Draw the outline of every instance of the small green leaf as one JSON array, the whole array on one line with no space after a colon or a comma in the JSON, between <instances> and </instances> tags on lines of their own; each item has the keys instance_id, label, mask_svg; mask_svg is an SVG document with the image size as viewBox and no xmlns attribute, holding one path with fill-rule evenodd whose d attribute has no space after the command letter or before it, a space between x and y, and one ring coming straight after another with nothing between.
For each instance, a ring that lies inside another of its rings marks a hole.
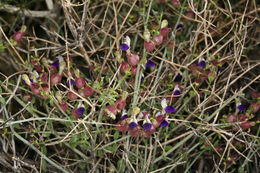
<instances>
[{"instance_id":1,"label":"small green leaf","mask_svg":"<svg viewBox=\"0 0 260 173\"><path fill-rule=\"evenodd\" d=\"M79 162L79 167L81 170L85 169L86 165L86 163L85 162L81 162L80 164Z\"/></svg>"},{"instance_id":2,"label":"small green leaf","mask_svg":"<svg viewBox=\"0 0 260 173\"><path fill-rule=\"evenodd\" d=\"M12 39L11 39L10 38L10 42L14 47L16 43L16 41Z\"/></svg>"},{"instance_id":3,"label":"small green leaf","mask_svg":"<svg viewBox=\"0 0 260 173\"><path fill-rule=\"evenodd\" d=\"M114 154L115 154L115 153L117 149L117 144L112 145L114 146L109 146L105 147L106 152L108 152Z\"/></svg>"},{"instance_id":4,"label":"small green leaf","mask_svg":"<svg viewBox=\"0 0 260 173\"><path fill-rule=\"evenodd\" d=\"M49 137L50 135L50 133L43 133L42 136L45 137Z\"/></svg>"},{"instance_id":5,"label":"small green leaf","mask_svg":"<svg viewBox=\"0 0 260 173\"><path fill-rule=\"evenodd\" d=\"M31 104L32 106L35 102L35 97L32 97Z\"/></svg>"},{"instance_id":6,"label":"small green leaf","mask_svg":"<svg viewBox=\"0 0 260 173\"><path fill-rule=\"evenodd\" d=\"M83 141L82 143L82 140L80 145L83 149L88 150L92 149L91 148L90 144L86 141Z\"/></svg>"},{"instance_id":7,"label":"small green leaf","mask_svg":"<svg viewBox=\"0 0 260 173\"><path fill-rule=\"evenodd\" d=\"M73 136L72 136L69 142L70 146L74 148L77 146L78 138L79 137L75 135Z\"/></svg>"},{"instance_id":8,"label":"small green leaf","mask_svg":"<svg viewBox=\"0 0 260 173\"><path fill-rule=\"evenodd\" d=\"M98 150L97 154L99 157L103 157L104 153L102 150Z\"/></svg>"},{"instance_id":9,"label":"small green leaf","mask_svg":"<svg viewBox=\"0 0 260 173\"><path fill-rule=\"evenodd\" d=\"M196 94L195 91L191 90L189 93L190 96L194 96Z\"/></svg>"},{"instance_id":10,"label":"small green leaf","mask_svg":"<svg viewBox=\"0 0 260 173\"><path fill-rule=\"evenodd\" d=\"M114 140L117 140L119 136L119 131L116 131L114 135Z\"/></svg>"},{"instance_id":11,"label":"small green leaf","mask_svg":"<svg viewBox=\"0 0 260 173\"><path fill-rule=\"evenodd\" d=\"M50 98L49 102L52 108L54 105L54 100L51 96L51 100Z\"/></svg>"},{"instance_id":12,"label":"small green leaf","mask_svg":"<svg viewBox=\"0 0 260 173\"><path fill-rule=\"evenodd\" d=\"M2 51L3 52L6 48L7 46L2 43L0 43L0 51Z\"/></svg>"},{"instance_id":13,"label":"small green leaf","mask_svg":"<svg viewBox=\"0 0 260 173\"><path fill-rule=\"evenodd\" d=\"M164 149L166 153L168 151L172 148L172 147L173 146L166 145Z\"/></svg>"},{"instance_id":14,"label":"small green leaf","mask_svg":"<svg viewBox=\"0 0 260 173\"><path fill-rule=\"evenodd\" d=\"M125 163L123 159L122 159L118 161L117 164L117 168L119 171L120 172L125 172L125 167L126 167Z\"/></svg>"},{"instance_id":15,"label":"small green leaf","mask_svg":"<svg viewBox=\"0 0 260 173\"><path fill-rule=\"evenodd\" d=\"M214 79L214 74L211 75L210 74L208 78L210 83L212 83L213 82L215 78Z\"/></svg>"},{"instance_id":16,"label":"small green leaf","mask_svg":"<svg viewBox=\"0 0 260 173\"><path fill-rule=\"evenodd\" d=\"M6 104L6 102L4 98L0 95L0 101L2 104Z\"/></svg>"},{"instance_id":17,"label":"small green leaf","mask_svg":"<svg viewBox=\"0 0 260 173\"><path fill-rule=\"evenodd\" d=\"M53 126L53 122L51 120L47 120L47 125L49 130L53 130L54 129Z\"/></svg>"}]
</instances>

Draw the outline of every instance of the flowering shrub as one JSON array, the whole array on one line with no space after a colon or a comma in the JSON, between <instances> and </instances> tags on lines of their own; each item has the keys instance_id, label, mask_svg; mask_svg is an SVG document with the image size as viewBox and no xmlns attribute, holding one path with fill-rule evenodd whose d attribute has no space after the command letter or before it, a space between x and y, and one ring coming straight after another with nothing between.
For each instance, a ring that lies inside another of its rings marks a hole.
<instances>
[{"instance_id":1,"label":"flowering shrub","mask_svg":"<svg viewBox=\"0 0 260 173\"><path fill-rule=\"evenodd\" d=\"M7 173L16 170L20 172L36 172L85 172L188 172L192 169L196 172L257 172L258 167L254 164L258 162L260 109L259 80L259 61L252 57L252 48L257 44L255 39L250 39L252 33L255 29L255 4L251 2L237 1L238 6L232 2L228 3L207 1L156 0L128 1L88 1L76 4L69 1L53 1L56 10L52 9L51 1L38 2L37 7L44 11L24 10L17 12L18 16L13 16L18 23L11 24L3 22L5 15L1 16L0 36L4 39L0 44L1 73L0 78L0 130L1 134L0 141L3 147L0 164L15 167L2 170ZM227 14L232 16L232 20L228 19ZM6 70L5 65L12 68Z\"/></svg>"}]
</instances>

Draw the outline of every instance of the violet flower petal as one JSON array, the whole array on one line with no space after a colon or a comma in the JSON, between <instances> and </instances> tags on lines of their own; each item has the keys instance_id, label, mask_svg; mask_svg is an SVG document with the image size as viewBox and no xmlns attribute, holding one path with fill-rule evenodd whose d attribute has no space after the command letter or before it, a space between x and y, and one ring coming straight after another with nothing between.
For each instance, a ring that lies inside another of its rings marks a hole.
<instances>
[{"instance_id":1,"label":"violet flower petal","mask_svg":"<svg viewBox=\"0 0 260 173\"><path fill-rule=\"evenodd\" d=\"M184 25L181 23L177 25L176 29L177 31L183 29Z\"/></svg>"},{"instance_id":2,"label":"violet flower petal","mask_svg":"<svg viewBox=\"0 0 260 173\"><path fill-rule=\"evenodd\" d=\"M206 62L203 60L201 61L200 61L198 65L202 67L203 68L207 67L206 66Z\"/></svg>"},{"instance_id":3,"label":"violet flower petal","mask_svg":"<svg viewBox=\"0 0 260 173\"><path fill-rule=\"evenodd\" d=\"M165 120L163 120L160 125L162 127L168 126L170 124Z\"/></svg>"},{"instance_id":4,"label":"violet flower petal","mask_svg":"<svg viewBox=\"0 0 260 173\"><path fill-rule=\"evenodd\" d=\"M141 85L143 83L144 79L143 75L141 78Z\"/></svg>"},{"instance_id":5,"label":"violet flower petal","mask_svg":"<svg viewBox=\"0 0 260 173\"><path fill-rule=\"evenodd\" d=\"M25 86L28 86L26 82L23 80L22 81Z\"/></svg>"},{"instance_id":6,"label":"violet flower petal","mask_svg":"<svg viewBox=\"0 0 260 173\"><path fill-rule=\"evenodd\" d=\"M132 122L129 124L129 127L132 131L136 126L137 128L138 124L134 122Z\"/></svg>"},{"instance_id":7,"label":"violet flower petal","mask_svg":"<svg viewBox=\"0 0 260 173\"><path fill-rule=\"evenodd\" d=\"M153 61L149 60L148 60L145 66L147 68L156 66L155 65L155 63Z\"/></svg>"},{"instance_id":8,"label":"violet flower petal","mask_svg":"<svg viewBox=\"0 0 260 173\"><path fill-rule=\"evenodd\" d=\"M181 74L177 73L175 77L173 75L174 81L178 81L182 79L182 78Z\"/></svg>"},{"instance_id":9,"label":"violet flower petal","mask_svg":"<svg viewBox=\"0 0 260 173\"><path fill-rule=\"evenodd\" d=\"M167 106L165 109L165 112L168 113L174 113L175 112L175 108L171 106Z\"/></svg>"},{"instance_id":10,"label":"violet flower petal","mask_svg":"<svg viewBox=\"0 0 260 173\"><path fill-rule=\"evenodd\" d=\"M246 112L246 108L241 104L237 106L238 110L244 112Z\"/></svg>"},{"instance_id":11,"label":"violet flower petal","mask_svg":"<svg viewBox=\"0 0 260 173\"><path fill-rule=\"evenodd\" d=\"M178 90L176 90L176 92L175 90L173 94L176 96L178 96L182 93Z\"/></svg>"},{"instance_id":12,"label":"violet flower petal","mask_svg":"<svg viewBox=\"0 0 260 173\"><path fill-rule=\"evenodd\" d=\"M126 114L121 116L121 120L124 120L129 116Z\"/></svg>"},{"instance_id":13,"label":"violet flower petal","mask_svg":"<svg viewBox=\"0 0 260 173\"><path fill-rule=\"evenodd\" d=\"M129 48L130 47L126 44L122 44L121 43L120 48L122 51L127 51Z\"/></svg>"},{"instance_id":14,"label":"violet flower petal","mask_svg":"<svg viewBox=\"0 0 260 173\"><path fill-rule=\"evenodd\" d=\"M145 130L150 130L152 128L152 124L150 123L147 123L143 124L144 131Z\"/></svg>"},{"instance_id":15,"label":"violet flower petal","mask_svg":"<svg viewBox=\"0 0 260 173\"><path fill-rule=\"evenodd\" d=\"M59 67L60 64L59 61L56 61L50 64L55 67Z\"/></svg>"},{"instance_id":16,"label":"violet flower petal","mask_svg":"<svg viewBox=\"0 0 260 173\"><path fill-rule=\"evenodd\" d=\"M29 79L32 84L34 83L34 80L30 78ZM25 85L28 86L30 86L24 81L26 80L22 80Z\"/></svg>"},{"instance_id":17,"label":"violet flower petal","mask_svg":"<svg viewBox=\"0 0 260 173\"><path fill-rule=\"evenodd\" d=\"M70 78L70 82L72 86L75 86L76 84L75 80L71 79ZM67 80L67 84L68 88L70 85L69 84L69 80Z\"/></svg>"},{"instance_id":18,"label":"violet flower petal","mask_svg":"<svg viewBox=\"0 0 260 173\"><path fill-rule=\"evenodd\" d=\"M76 112L80 115L83 115L85 111L85 108L83 107L79 107L81 108L77 108Z\"/></svg>"},{"instance_id":19,"label":"violet flower petal","mask_svg":"<svg viewBox=\"0 0 260 173\"><path fill-rule=\"evenodd\" d=\"M221 66L220 68L218 65L217 69L217 73L223 72L222 71Z\"/></svg>"}]
</instances>

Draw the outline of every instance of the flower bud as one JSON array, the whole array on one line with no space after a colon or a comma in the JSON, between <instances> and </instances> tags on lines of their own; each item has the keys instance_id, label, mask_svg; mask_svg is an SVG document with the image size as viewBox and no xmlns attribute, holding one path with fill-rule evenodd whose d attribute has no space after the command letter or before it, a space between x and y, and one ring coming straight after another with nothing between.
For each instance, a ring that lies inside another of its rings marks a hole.
<instances>
[{"instance_id":1,"label":"flower bud","mask_svg":"<svg viewBox=\"0 0 260 173\"><path fill-rule=\"evenodd\" d=\"M161 28L166 28L168 25L168 21L164 19L161 24Z\"/></svg>"},{"instance_id":2,"label":"flower bud","mask_svg":"<svg viewBox=\"0 0 260 173\"><path fill-rule=\"evenodd\" d=\"M134 107L131 112L132 117L134 115L135 115L139 114L140 110L140 108L138 107Z\"/></svg>"},{"instance_id":3,"label":"flower bud","mask_svg":"<svg viewBox=\"0 0 260 173\"><path fill-rule=\"evenodd\" d=\"M59 103L63 102L62 101L62 98L61 91L57 91L55 95L55 96Z\"/></svg>"},{"instance_id":4,"label":"flower bud","mask_svg":"<svg viewBox=\"0 0 260 173\"><path fill-rule=\"evenodd\" d=\"M150 40L151 35L150 34L149 30L146 29L144 32L144 40L147 42L151 41Z\"/></svg>"},{"instance_id":5,"label":"flower bud","mask_svg":"<svg viewBox=\"0 0 260 173\"><path fill-rule=\"evenodd\" d=\"M31 84L31 82L28 76L29 75L23 74L22 77L23 81L24 80L26 84L30 86Z\"/></svg>"}]
</instances>

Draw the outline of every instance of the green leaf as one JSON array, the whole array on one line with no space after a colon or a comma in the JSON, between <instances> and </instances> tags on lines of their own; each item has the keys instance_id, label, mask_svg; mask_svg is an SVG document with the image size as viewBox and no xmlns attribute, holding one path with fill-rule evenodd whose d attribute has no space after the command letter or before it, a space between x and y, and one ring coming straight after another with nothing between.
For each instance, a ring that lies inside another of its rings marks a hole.
<instances>
[{"instance_id":1,"label":"green leaf","mask_svg":"<svg viewBox=\"0 0 260 173\"><path fill-rule=\"evenodd\" d=\"M72 136L69 142L69 145L73 148L75 148L77 145L78 141L78 137L79 136L76 135Z\"/></svg>"},{"instance_id":2,"label":"green leaf","mask_svg":"<svg viewBox=\"0 0 260 173\"><path fill-rule=\"evenodd\" d=\"M81 142L80 146L85 150L90 150L91 148L90 144L86 141L82 141L84 142Z\"/></svg>"},{"instance_id":3,"label":"green leaf","mask_svg":"<svg viewBox=\"0 0 260 173\"><path fill-rule=\"evenodd\" d=\"M196 94L195 91L191 90L189 93L190 96L194 96ZM188 97L188 99L189 99L189 98Z\"/></svg>"},{"instance_id":4,"label":"green leaf","mask_svg":"<svg viewBox=\"0 0 260 173\"><path fill-rule=\"evenodd\" d=\"M172 147L173 146L167 145L166 145L164 149L166 152L170 150Z\"/></svg>"},{"instance_id":5,"label":"green leaf","mask_svg":"<svg viewBox=\"0 0 260 173\"><path fill-rule=\"evenodd\" d=\"M97 154L99 157L103 157L103 155L104 155L102 150L98 150L97 153Z\"/></svg>"},{"instance_id":6,"label":"green leaf","mask_svg":"<svg viewBox=\"0 0 260 173\"><path fill-rule=\"evenodd\" d=\"M117 149L117 144L112 145L114 146L109 146L105 147L106 152L108 152L114 154L115 154L115 153Z\"/></svg>"},{"instance_id":7,"label":"green leaf","mask_svg":"<svg viewBox=\"0 0 260 173\"><path fill-rule=\"evenodd\" d=\"M82 170L86 168L86 163L85 162L81 162L80 164L79 162L79 168Z\"/></svg>"},{"instance_id":8,"label":"green leaf","mask_svg":"<svg viewBox=\"0 0 260 173\"><path fill-rule=\"evenodd\" d=\"M16 129L21 129L21 128L20 124L16 123L18 124L14 124L13 127Z\"/></svg>"},{"instance_id":9,"label":"green leaf","mask_svg":"<svg viewBox=\"0 0 260 173\"><path fill-rule=\"evenodd\" d=\"M118 146L116 143L113 145L113 151L112 151L114 155L116 153Z\"/></svg>"},{"instance_id":10,"label":"green leaf","mask_svg":"<svg viewBox=\"0 0 260 173\"><path fill-rule=\"evenodd\" d=\"M49 102L52 108L53 106L54 108L54 100L52 96L49 101Z\"/></svg>"},{"instance_id":11,"label":"green leaf","mask_svg":"<svg viewBox=\"0 0 260 173\"><path fill-rule=\"evenodd\" d=\"M48 129L52 131L53 129L53 122L51 120L47 120L47 123Z\"/></svg>"},{"instance_id":12,"label":"green leaf","mask_svg":"<svg viewBox=\"0 0 260 173\"><path fill-rule=\"evenodd\" d=\"M117 140L119 136L119 131L116 131L114 135L114 140Z\"/></svg>"},{"instance_id":13,"label":"green leaf","mask_svg":"<svg viewBox=\"0 0 260 173\"><path fill-rule=\"evenodd\" d=\"M0 95L0 102L5 105L6 103L5 99Z\"/></svg>"},{"instance_id":14,"label":"green leaf","mask_svg":"<svg viewBox=\"0 0 260 173\"><path fill-rule=\"evenodd\" d=\"M6 48L7 46L2 43L0 43L0 51L2 51L3 52Z\"/></svg>"},{"instance_id":15,"label":"green leaf","mask_svg":"<svg viewBox=\"0 0 260 173\"><path fill-rule=\"evenodd\" d=\"M210 83L212 83L213 82L215 78L214 79L214 74L211 75L210 74L208 78Z\"/></svg>"},{"instance_id":16,"label":"green leaf","mask_svg":"<svg viewBox=\"0 0 260 173\"><path fill-rule=\"evenodd\" d=\"M32 97L31 104L32 106L35 102L35 97Z\"/></svg>"},{"instance_id":17,"label":"green leaf","mask_svg":"<svg viewBox=\"0 0 260 173\"><path fill-rule=\"evenodd\" d=\"M107 150L105 151L110 153L111 152L112 154L113 148L112 146L108 146L103 149Z\"/></svg>"},{"instance_id":18,"label":"green leaf","mask_svg":"<svg viewBox=\"0 0 260 173\"><path fill-rule=\"evenodd\" d=\"M120 172L125 172L126 165L125 164L124 160L122 159L118 161L117 164L117 168L119 171Z\"/></svg>"},{"instance_id":19,"label":"green leaf","mask_svg":"<svg viewBox=\"0 0 260 173\"><path fill-rule=\"evenodd\" d=\"M41 135L44 137L49 137L51 135L49 134L51 133L45 132Z\"/></svg>"},{"instance_id":20,"label":"green leaf","mask_svg":"<svg viewBox=\"0 0 260 173\"><path fill-rule=\"evenodd\" d=\"M10 42L14 47L16 43L16 41L12 39L11 39L10 38Z\"/></svg>"}]
</instances>

